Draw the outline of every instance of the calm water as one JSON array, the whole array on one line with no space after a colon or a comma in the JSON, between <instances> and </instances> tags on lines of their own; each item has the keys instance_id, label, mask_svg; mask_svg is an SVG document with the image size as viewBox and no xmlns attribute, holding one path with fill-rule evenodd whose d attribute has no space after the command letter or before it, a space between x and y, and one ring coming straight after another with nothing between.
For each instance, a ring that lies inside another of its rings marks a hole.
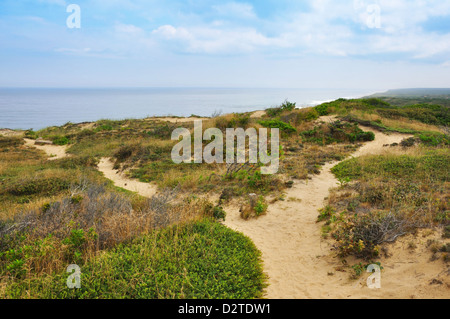
<instances>
[{"instance_id":1,"label":"calm water","mask_svg":"<svg viewBox=\"0 0 450 319\"><path fill-rule=\"evenodd\" d=\"M21 129L28 129L32 128L36 130L49 126L62 125L68 122L76 123L104 119L143 118L149 116L162 116L166 115L189 116L193 114L204 116L209 116L215 111L220 111L224 113L243 112L263 109L281 104L286 99L292 102L297 102L298 107L315 105L321 102L341 98L359 97L374 93L368 90L322 90L290 89L226 89L164 88L148 88L144 89L0 89L0 128Z\"/></svg>"}]
</instances>

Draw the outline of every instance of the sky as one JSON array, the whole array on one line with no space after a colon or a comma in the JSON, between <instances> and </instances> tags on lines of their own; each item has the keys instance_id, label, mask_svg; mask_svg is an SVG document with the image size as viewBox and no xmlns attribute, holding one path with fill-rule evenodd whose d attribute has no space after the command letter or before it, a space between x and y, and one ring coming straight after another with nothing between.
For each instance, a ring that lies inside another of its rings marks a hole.
<instances>
[{"instance_id":1,"label":"sky","mask_svg":"<svg viewBox=\"0 0 450 319\"><path fill-rule=\"evenodd\" d=\"M250 0L246 1L186 0L0 0L0 87L176 87L309 88L388 89L418 87L450 87L450 0ZM80 9L79 19L66 9L73 3Z\"/></svg>"}]
</instances>

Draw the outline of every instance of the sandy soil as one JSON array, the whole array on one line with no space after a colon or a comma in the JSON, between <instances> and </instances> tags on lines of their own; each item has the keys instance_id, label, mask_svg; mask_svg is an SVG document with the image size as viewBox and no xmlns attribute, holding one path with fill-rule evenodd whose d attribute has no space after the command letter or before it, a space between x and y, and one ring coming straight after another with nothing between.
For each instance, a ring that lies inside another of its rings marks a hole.
<instances>
[{"instance_id":1,"label":"sandy soil","mask_svg":"<svg viewBox=\"0 0 450 319\"><path fill-rule=\"evenodd\" d=\"M226 226L241 232L251 238L262 253L265 271L269 277L269 286L265 297L273 299L296 298L450 298L450 294L448 276L442 273L444 266L442 261L428 262L431 254L425 247L418 247L415 254L401 250L406 239L399 240L391 250L396 252L393 257L381 260L384 269L382 273L381 289L369 289L365 281L370 274L364 274L358 282L349 279L350 272L337 271L336 267L340 265L339 260L333 256L331 249L332 242L323 240L321 236L321 224L316 223L318 211L324 204L330 188L337 186L337 181L330 170L336 163L324 165L321 174L307 181L295 181L294 187L288 190L285 197L291 201L279 201L269 206L267 215L251 221L243 221L239 215L239 207L235 205L225 208L227 215ZM399 142L407 136L399 134L392 134L388 136L375 131L376 140L365 144L354 156L384 152L383 144ZM430 285L430 280L440 278L443 284Z\"/></svg>"},{"instance_id":2,"label":"sandy soil","mask_svg":"<svg viewBox=\"0 0 450 319\"><path fill-rule=\"evenodd\" d=\"M266 113L266 111L256 111L252 113L250 117L251 118L259 118L263 117Z\"/></svg>"},{"instance_id":3,"label":"sandy soil","mask_svg":"<svg viewBox=\"0 0 450 319\"><path fill-rule=\"evenodd\" d=\"M48 160L54 160L62 158L69 156L66 152L67 148L67 146L52 145L35 145L35 141L31 139L26 139L25 137L25 145L36 148L43 151L49 156Z\"/></svg>"},{"instance_id":4,"label":"sandy soil","mask_svg":"<svg viewBox=\"0 0 450 319\"><path fill-rule=\"evenodd\" d=\"M107 178L113 181L116 186L126 189L130 191L136 192L142 196L147 197L151 197L156 194L157 186L153 184L140 182L140 181L128 178L123 173L119 172L113 168L113 164L109 158L102 158L98 164L98 168L105 176Z\"/></svg>"},{"instance_id":5,"label":"sandy soil","mask_svg":"<svg viewBox=\"0 0 450 319\"><path fill-rule=\"evenodd\" d=\"M21 131L16 131L9 129L0 129L0 135L6 137L18 137L23 136L23 132Z\"/></svg>"}]
</instances>

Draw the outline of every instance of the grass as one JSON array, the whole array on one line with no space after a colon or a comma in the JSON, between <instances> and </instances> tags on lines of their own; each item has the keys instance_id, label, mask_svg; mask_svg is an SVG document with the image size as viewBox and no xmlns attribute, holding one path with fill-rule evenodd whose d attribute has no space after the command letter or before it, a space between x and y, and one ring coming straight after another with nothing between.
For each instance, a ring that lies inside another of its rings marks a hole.
<instances>
[{"instance_id":1,"label":"grass","mask_svg":"<svg viewBox=\"0 0 450 319\"><path fill-rule=\"evenodd\" d=\"M390 154L353 158L340 163L331 170L338 179L349 181L332 191L328 201L328 205L319 216L319 221L327 221L332 227L332 235L338 242L338 249L340 256L353 255L364 258L372 258L378 256L380 249L380 245L393 241L399 237L413 232L419 228L428 227L447 227L450 223L449 204L450 182L450 156L447 149L438 149L421 147L400 155L394 152Z\"/></svg>"},{"instance_id":2,"label":"grass","mask_svg":"<svg viewBox=\"0 0 450 319\"><path fill-rule=\"evenodd\" d=\"M441 132L439 126L448 126L450 123L450 112L448 106L425 104L397 106L389 104L388 102L375 98L368 99L355 99L351 100L341 99L331 102L322 104L314 108L321 115L337 114L350 120L376 128L382 131L390 131L404 133L417 133L431 131Z\"/></svg>"}]
</instances>

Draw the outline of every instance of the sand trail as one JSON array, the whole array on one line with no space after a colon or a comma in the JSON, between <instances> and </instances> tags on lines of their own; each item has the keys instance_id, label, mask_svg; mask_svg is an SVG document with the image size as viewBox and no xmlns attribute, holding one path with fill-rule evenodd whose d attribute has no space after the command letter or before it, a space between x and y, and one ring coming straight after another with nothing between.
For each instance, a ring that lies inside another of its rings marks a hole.
<instances>
[{"instance_id":1,"label":"sand trail","mask_svg":"<svg viewBox=\"0 0 450 319\"><path fill-rule=\"evenodd\" d=\"M126 189L130 191L135 192L145 197L151 197L156 194L157 190L157 186L153 184L141 182L140 181L128 178L126 175L113 168L114 164L110 160L109 158L101 158L101 159L98 165L98 170L103 173L105 177L113 181L116 186Z\"/></svg>"},{"instance_id":2,"label":"sand trail","mask_svg":"<svg viewBox=\"0 0 450 319\"><path fill-rule=\"evenodd\" d=\"M126 189L133 192L136 192L142 196L147 197L151 197L156 194L157 189L156 185L145 183L129 178L124 174L113 168L114 164L110 160L109 158L101 158L101 159L98 165L98 170L103 173L105 177L113 181L116 186ZM35 141L30 139L25 139L25 145L36 148L42 150L49 156L48 160L53 160L69 156L66 151L67 151L67 146L50 145L35 145Z\"/></svg>"},{"instance_id":3,"label":"sand trail","mask_svg":"<svg viewBox=\"0 0 450 319\"><path fill-rule=\"evenodd\" d=\"M35 144L35 140L29 139L24 138L25 144L25 145L36 148L43 151L49 156L48 160L54 160L67 157L70 155L66 153L67 147L67 145L62 146L56 145L37 145Z\"/></svg>"},{"instance_id":4,"label":"sand trail","mask_svg":"<svg viewBox=\"0 0 450 319\"><path fill-rule=\"evenodd\" d=\"M423 246L421 254L407 255L396 252L393 257L381 261L385 268L382 275L382 289L368 289L365 280L369 274L359 281L349 281L349 272L335 271L340 262L331 255L332 242L321 238L321 224L317 223L318 209L323 207L330 188L336 187L338 182L330 170L336 163L329 163L324 166L320 175L313 176L311 180L303 181L295 181L293 188L287 190L285 198L292 200L277 202L269 206L267 214L255 220L245 221L240 218L239 209L236 205L224 208L227 212L226 225L232 229L239 231L250 237L261 252L265 271L269 277L269 284L265 297L270 299L337 298L434 298L450 297L448 286L430 287L429 281L442 273L442 264L429 262L430 254ZM385 149L384 144L398 143L407 136L402 134L387 135L374 131L376 140L363 145L353 156L382 153ZM402 245L401 239L395 245ZM421 276L417 275L418 268ZM371 129L362 127L366 131Z\"/></svg>"}]
</instances>

